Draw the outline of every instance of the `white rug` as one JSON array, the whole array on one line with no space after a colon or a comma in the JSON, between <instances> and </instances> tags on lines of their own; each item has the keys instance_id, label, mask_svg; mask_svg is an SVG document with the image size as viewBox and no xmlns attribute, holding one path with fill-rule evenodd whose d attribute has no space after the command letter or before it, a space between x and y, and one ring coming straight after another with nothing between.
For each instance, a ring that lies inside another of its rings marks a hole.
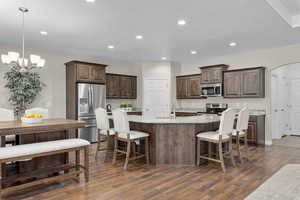
<instances>
[{"instance_id":1,"label":"white rug","mask_svg":"<svg viewBox=\"0 0 300 200\"><path fill-rule=\"evenodd\" d=\"M261 186L248 196L245 200L300 200L300 165L298 164L288 164L282 168L264 183Z\"/></svg>"}]
</instances>

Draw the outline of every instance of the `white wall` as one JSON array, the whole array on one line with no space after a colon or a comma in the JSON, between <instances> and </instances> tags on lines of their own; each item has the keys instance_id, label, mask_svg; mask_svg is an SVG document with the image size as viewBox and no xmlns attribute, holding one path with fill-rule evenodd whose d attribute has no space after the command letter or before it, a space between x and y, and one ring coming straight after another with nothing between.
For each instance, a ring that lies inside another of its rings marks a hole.
<instances>
[{"instance_id":1,"label":"white wall","mask_svg":"<svg viewBox=\"0 0 300 200\"><path fill-rule=\"evenodd\" d=\"M40 95L39 95L31 106L32 107L45 107L49 109L49 117L66 117L66 90L65 67L64 63L73 60L91 61L93 62L97 60L93 59L83 58L73 56L69 56L56 54L52 52L50 53L46 51L38 50L28 50L27 54L37 54L41 56L46 59L46 64L43 69L39 70L41 77L41 81L46 85L43 89ZM136 64L123 61L119 61L103 59L98 59L97 62L103 64L108 64L107 71L113 73L120 73L132 75L139 75L140 70ZM0 61L0 92L1 96L0 101L0 107L11 108L11 106L8 100L9 96L8 91L4 86L5 84L4 73L10 69ZM0 46L0 54L7 54L8 51L13 51L20 52L20 48L4 46ZM137 104L138 100L117 100L112 102L113 105L117 106L121 103L130 103ZM138 92L139 95L142 92ZM107 101L110 103L110 100Z\"/></svg>"},{"instance_id":2,"label":"white wall","mask_svg":"<svg viewBox=\"0 0 300 200\"><path fill-rule=\"evenodd\" d=\"M182 63L181 70L181 75L199 73L198 67L216 64L227 64L231 66L229 69L234 69L250 67L254 67L263 66L267 67L266 74L266 99L233 99L227 100L222 98L216 99L210 98L206 100L182 100L178 103L181 107L190 106L202 106L206 102L214 101L221 102L228 102L232 106L246 105L253 109L266 109L266 136L267 144L271 144L271 134L270 119L271 117L270 112L271 108L270 97L270 75L271 70L282 65L299 62L300 60L300 44L296 45L293 45L280 48L268 49L254 51L237 54L230 55L219 57L215 57L207 59L201 59L201 60L189 63Z\"/></svg>"}]
</instances>

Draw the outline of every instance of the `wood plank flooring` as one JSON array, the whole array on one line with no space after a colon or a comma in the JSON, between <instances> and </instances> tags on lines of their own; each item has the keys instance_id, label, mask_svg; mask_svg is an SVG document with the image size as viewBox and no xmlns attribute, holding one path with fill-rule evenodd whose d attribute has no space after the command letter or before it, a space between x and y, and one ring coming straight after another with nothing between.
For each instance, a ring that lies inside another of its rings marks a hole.
<instances>
[{"instance_id":1,"label":"wood plank flooring","mask_svg":"<svg viewBox=\"0 0 300 200\"><path fill-rule=\"evenodd\" d=\"M100 153L97 161L94 160L95 146L93 144L91 151L91 159L90 182L86 184L82 176L79 184L73 180L67 180L62 182L36 186L4 197L3 199L16 200L22 199L33 200L39 199L48 200L143 200L147 199L156 200L193 200L197 199L206 200L242 200L283 166L289 163L300 163L300 149L277 146L267 147L251 147L250 151L251 161L245 163L236 168L231 167L230 162L226 162L227 169L227 173L223 174L220 166L214 162L200 167L192 166L176 166L172 165L158 166L145 166L142 162L130 163L128 171L122 171L123 161L122 157L116 166L112 166L111 161L111 154Z\"/></svg>"}]
</instances>

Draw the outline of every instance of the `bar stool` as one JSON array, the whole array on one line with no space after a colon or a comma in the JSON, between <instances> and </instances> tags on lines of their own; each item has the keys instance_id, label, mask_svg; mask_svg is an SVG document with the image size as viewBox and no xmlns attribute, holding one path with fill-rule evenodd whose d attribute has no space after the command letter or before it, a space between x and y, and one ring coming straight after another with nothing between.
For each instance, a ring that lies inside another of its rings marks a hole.
<instances>
[{"instance_id":1,"label":"bar stool","mask_svg":"<svg viewBox=\"0 0 300 200\"><path fill-rule=\"evenodd\" d=\"M25 112L25 114L32 113L37 114L41 114L45 120L46 119L49 118L49 110L45 108L36 107L36 108L27 109Z\"/></svg>"},{"instance_id":2,"label":"bar stool","mask_svg":"<svg viewBox=\"0 0 300 200\"><path fill-rule=\"evenodd\" d=\"M114 124L115 136L113 160L113 164L117 163L116 162L117 153L121 153L126 155L126 158L124 166L124 170L127 170L127 168L129 160L135 160L141 158L146 157L146 163L149 164L149 135L150 134L139 131L134 131L130 130L129 125L128 117L126 112L119 110L121 109L117 109L112 111ZM146 141L145 142L145 154L137 153L136 152L133 154L138 154L131 157L130 158L131 150L131 145L132 143L137 141L141 141L142 140ZM118 142L120 141L125 142L127 145L126 151L122 150L118 148Z\"/></svg>"},{"instance_id":3,"label":"bar stool","mask_svg":"<svg viewBox=\"0 0 300 200\"><path fill-rule=\"evenodd\" d=\"M13 110L6 109L2 108L0 108L0 121L10 121L14 120L14 114ZM14 135L7 135L9 136L5 136L5 143L8 144L15 145L16 143L16 136Z\"/></svg>"},{"instance_id":4,"label":"bar stool","mask_svg":"<svg viewBox=\"0 0 300 200\"><path fill-rule=\"evenodd\" d=\"M236 129L234 130L232 135L236 142L236 146L238 157L241 163L243 163L243 161L241 157L241 150L240 139L244 139L244 143L245 153L246 153L245 157L248 161L249 157L248 144L247 136L247 132L249 120L249 110L246 108L244 108L239 112L237 122Z\"/></svg>"},{"instance_id":5,"label":"bar stool","mask_svg":"<svg viewBox=\"0 0 300 200\"><path fill-rule=\"evenodd\" d=\"M225 174L226 170L224 162L224 156L229 156L234 167L236 166L233 156L232 151L232 135L235 117L236 113L234 109L228 109L222 113L219 129L219 131L211 132L205 132L197 134L197 165L200 165L200 159L204 159L220 163L223 171ZM201 155L201 150L200 145L202 140L203 141L208 142L208 148L209 146L208 153L209 151L208 156ZM218 160L217 155L214 159L211 154L211 144L216 144L219 155L219 159ZM223 149L223 144L227 144L228 146L228 151L225 145Z\"/></svg>"},{"instance_id":6,"label":"bar stool","mask_svg":"<svg viewBox=\"0 0 300 200\"><path fill-rule=\"evenodd\" d=\"M101 148L101 136L105 136L107 140L109 137L113 137L115 134L114 130L109 128L109 122L106 110L102 108L97 108L95 111L97 128L98 134L98 139L96 153L95 158L97 161L98 153L99 151L103 151L108 150L108 141L106 148Z\"/></svg>"}]
</instances>

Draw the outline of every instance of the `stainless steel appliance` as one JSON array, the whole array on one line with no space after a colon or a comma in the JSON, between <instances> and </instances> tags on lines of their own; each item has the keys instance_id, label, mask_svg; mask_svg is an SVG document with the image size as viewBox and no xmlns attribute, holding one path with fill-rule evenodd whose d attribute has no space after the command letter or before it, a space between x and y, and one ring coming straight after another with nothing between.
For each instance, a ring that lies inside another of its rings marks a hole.
<instances>
[{"instance_id":1,"label":"stainless steel appliance","mask_svg":"<svg viewBox=\"0 0 300 200\"><path fill-rule=\"evenodd\" d=\"M86 127L78 130L78 134L79 138L85 139L91 142L97 142L97 136L96 119L94 110L99 107L104 108L105 110L106 104L106 85L96 84L78 83L77 86L77 98L78 96L77 105L77 118L78 120L82 120L86 122Z\"/></svg>"},{"instance_id":2,"label":"stainless steel appliance","mask_svg":"<svg viewBox=\"0 0 300 200\"><path fill-rule=\"evenodd\" d=\"M201 96L209 97L213 97L222 96L222 83L217 83L219 84L205 84L201 85L200 90L201 90L200 93L201 91Z\"/></svg>"},{"instance_id":3,"label":"stainless steel appliance","mask_svg":"<svg viewBox=\"0 0 300 200\"><path fill-rule=\"evenodd\" d=\"M207 103L206 106L206 113L214 114L218 114L219 115L228 108L228 104L222 103Z\"/></svg>"}]
</instances>

